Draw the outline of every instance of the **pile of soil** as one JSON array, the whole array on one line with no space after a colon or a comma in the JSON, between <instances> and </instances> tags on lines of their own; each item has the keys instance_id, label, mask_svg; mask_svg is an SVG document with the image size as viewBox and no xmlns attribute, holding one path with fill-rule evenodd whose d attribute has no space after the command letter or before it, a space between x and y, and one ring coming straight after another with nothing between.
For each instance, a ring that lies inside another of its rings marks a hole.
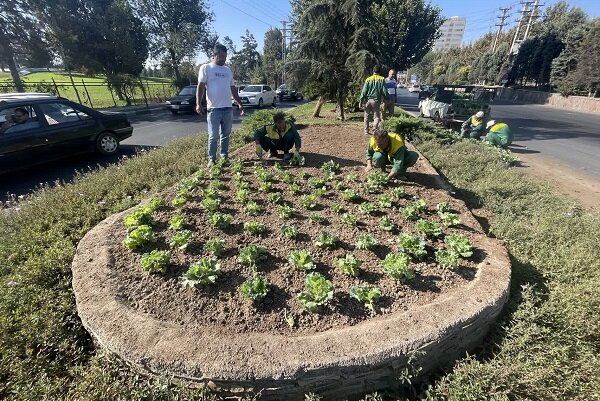
<instances>
[{"instance_id":1,"label":"pile of soil","mask_svg":"<svg viewBox=\"0 0 600 401\"><path fill-rule=\"evenodd\" d=\"M357 175L358 181L346 185L360 193L362 199L351 203L342 201L338 192L328 184L326 196L318 199L316 208L310 211L303 209L298 202L300 195L291 195L287 185L275 177L274 185L284 198L284 203L293 207L295 212L292 218L284 221L276 215L276 207L269 203L264 192L259 191L253 167L256 160L253 143L244 147L231 156L244 161L244 178L250 185L250 198L262 206L264 212L258 216L249 216L242 205L235 201L235 187L228 167L220 177L226 188L221 191L221 212L233 215L232 226L221 231L208 224L208 215L200 206L201 196L200 189L193 193L180 211L170 205L177 188L158 194L168 204L155 212L153 227L158 242L134 252L120 246L115 256L115 274L120 284L121 301L138 311L164 321L189 327L213 326L229 333L253 332L304 335L355 324L368 319L377 319L388 314L409 309L416 304L425 304L466 285L473 280L477 272L476 267L486 256L477 243L482 231L463 204L451 198L421 161L408 171L406 180L390 184L386 191L395 186L403 186L408 194L404 199L395 200L392 208L368 216L360 212L357 205L367 200L377 204L378 194L368 194L361 188L366 175L364 168L364 156L368 140L362 133L360 127L339 127L311 126L300 131L306 164L302 167L283 166L285 170L294 175L304 194L311 193L306 179L299 176L306 171L309 177L323 177L322 164L330 160L340 164L341 172L335 177L342 180L349 175ZM474 255L467 260L461 259L459 268L451 270L440 267L433 258L435 250L443 248L443 236L427 240L428 256L410 265L418 273L414 279L404 283L391 279L382 272L381 262L388 253L397 251L395 239L401 231L417 233L414 222L405 220L398 210L412 201L414 196L426 200L428 209L420 214L421 218L441 222L434 209L439 202L448 202L461 217L462 224L452 228L444 228L444 234L460 233L468 237L474 246ZM306 313L295 298L304 288L305 273L290 267L287 261L290 251L308 249L317 265L316 270L333 283L335 290L333 301L317 313ZM169 249L168 240L174 233L168 229L168 220L178 211L186 216L186 228L194 231L194 240L185 251L171 250L171 262L165 274L147 274L140 268L140 255L155 249ZM225 252L219 259L221 273L215 284L190 288L182 286L179 278L193 262L208 256L202 249L207 239L222 239L225 243ZM241 283L257 274L237 261L238 250L250 244L257 244L269 250L267 259L258 263L257 272L268 279L270 291L263 301L252 304L243 300L238 290ZM347 293L352 286L365 284L378 287L383 295L371 312ZM362 263L360 275L356 278L345 275L334 267L334 260L351 252ZM339 246L330 250L319 248L312 243L321 230L336 235L340 241ZM380 244L370 251L354 249L357 238L360 233L371 233ZM360 221L357 227L346 226L330 206L337 202ZM260 236L248 235L243 229L243 223L251 220L266 224L268 232ZM300 234L295 240L284 239L279 233L283 224L296 226ZM393 232L386 232L379 228L379 219L386 213L396 226ZM122 242L128 232L124 226L109 234L118 242ZM327 220L322 224L314 222L308 218L314 212L318 212ZM272 167L282 159L266 158L265 167L275 173ZM295 323L291 328L284 317L294 317Z\"/></svg>"}]
</instances>

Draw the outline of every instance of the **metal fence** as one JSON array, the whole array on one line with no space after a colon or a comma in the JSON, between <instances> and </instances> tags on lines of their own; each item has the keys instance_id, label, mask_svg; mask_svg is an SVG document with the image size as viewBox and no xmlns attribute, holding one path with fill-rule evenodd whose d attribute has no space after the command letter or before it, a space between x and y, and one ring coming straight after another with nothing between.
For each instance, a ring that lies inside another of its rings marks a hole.
<instances>
[{"instance_id":1,"label":"metal fence","mask_svg":"<svg viewBox=\"0 0 600 401\"><path fill-rule=\"evenodd\" d=\"M49 81L36 81L23 82L25 90L31 92L51 93L94 108L100 108L130 105L140 105L156 103L162 103L177 92L177 88L169 82L151 81L151 79L126 79L116 83L121 87L119 92L115 86L110 84L105 80L91 78L86 80L79 77L69 81L57 81L53 78ZM0 93L6 93L17 92L13 82L0 83ZM121 98L117 95L120 91Z\"/></svg>"}]
</instances>

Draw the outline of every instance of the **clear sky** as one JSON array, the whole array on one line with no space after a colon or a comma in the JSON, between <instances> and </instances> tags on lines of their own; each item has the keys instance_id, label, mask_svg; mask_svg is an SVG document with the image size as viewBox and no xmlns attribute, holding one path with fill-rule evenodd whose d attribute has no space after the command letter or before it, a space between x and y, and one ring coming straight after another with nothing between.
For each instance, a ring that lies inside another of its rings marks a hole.
<instances>
[{"instance_id":1,"label":"clear sky","mask_svg":"<svg viewBox=\"0 0 600 401\"><path fill-rule=\"evenodd\" d=\"M261 51L265 32L272 27L282 28L281 21L287 20L291 9L289 1L285 0L209 0L211 8L215 15L213 27L220 37L230 36L239 50L241 43L240 37L244 35L246 28L253 34L259 45L259 51ZM507 29L515 25L521 6L518 0L431 0L430 3L440 7L443 15L447 17L454 16L466 17L467 21L464 39L464 43L468 43L478 38L487 32L496 30L497 17L500 13L499 7L510 7ZM600 17L600 0L568 0L569 5L580 7L592 17ZM541 0L542 10L549 5L555 4L558 0Z\"/></svg>"}]
</instances>

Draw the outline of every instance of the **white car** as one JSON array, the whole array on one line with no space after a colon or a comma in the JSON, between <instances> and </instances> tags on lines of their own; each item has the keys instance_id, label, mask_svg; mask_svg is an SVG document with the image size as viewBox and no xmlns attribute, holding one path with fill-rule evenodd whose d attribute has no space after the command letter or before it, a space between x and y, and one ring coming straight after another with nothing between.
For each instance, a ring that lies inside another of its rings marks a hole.
<instances>
[{"instance_id":1,"label":"white car","mask_svg":"<svg viewBox=\"0 0 600 401\"><path fill-rule=\"evenodd\" d=\"M421 90L421 89L420 85L416 84L413 84L408 87L408 91L412 93L415 92L420 92Z\"/></svg>"},{"instance_id":2,"label":"white car","mask_svg":"<svg viewBox=\"0 0 600 401\"><path fill-rule=\"evenodd\" d=\"M270 86L266 85L247 85L239 92L239 96L241 100L243 105L252 106L256 107L261 108L265 105L272 105L274 108L276 105L276 93Z\"/></svg>"}]
</instances>

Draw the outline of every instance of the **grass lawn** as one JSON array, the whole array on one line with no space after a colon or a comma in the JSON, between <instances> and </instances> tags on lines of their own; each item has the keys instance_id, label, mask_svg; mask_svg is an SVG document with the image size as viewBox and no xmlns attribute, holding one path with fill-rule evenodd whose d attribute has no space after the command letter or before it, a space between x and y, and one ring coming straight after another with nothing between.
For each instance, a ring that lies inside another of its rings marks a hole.
<instances>
[{"instance_id":1,"label":"grass lawn","mask_svg":"<svg viewBox=\"0 0 600 401\"><path fill-rule=\"evenodd\" d=\"M114 93L112 95L106 84L104 75L96 75L91 77L76 73L72 74L77 93L74 90L68 74L55 72L35 72L24 76L23 75L22 79L27 91L46 92L56 93L56 89L52 80L56 83L58 90L56 94L74 101L97 108L119 106L124 106L126 102L118 99ZM149 102L163 102L165 98L173 95L175 91L168 79L149 77L142 77L142 81ZM143 94L139 86L134 93L134 104L144 104ZM0 75L0 83L11 84L12 80L9 73L6 76Z\"/></svg>"},{"instance_id":2,"label":"grass lawn","mask_svg":"<svg viewBox=\"0 0 600 401\"><path fill-rule=\"evenodd\" d=\"M509 168L494 150L468 140L456 140L444 130L423 126L415 133L417 147L457 189L457 194L473 207L485 209L490 233L505 242L513 264L510 302L477 355L465 357L451 367L446 367L425 386L406 387L406 393L371 396L371 400L418 398L436 400L598 400L600 385L600 246L600 216L598 211L587 212L565 197ZM219 398L203 390L186 388L170 381L144 378L129 368L96 352L89 337L78 319L70 283L70 265L77 243L88 230L108 215L133 205L157 190L173 184L203 164L206 151L206 136L195 136L176 141L171 144L77 178L74 183L51 189L43 189L21 203L19 213L0 215L0 398L19 400L57 399L80 400L206 400ZM292 110L300 124L314 122L302 119L314 103ZM314 120L336 124L334 113L323 113L326 118ZM244 132L233 136L232 149L241 145ZM411 375L403 374L403 382Z\"/></svg>"}]
</instances>

